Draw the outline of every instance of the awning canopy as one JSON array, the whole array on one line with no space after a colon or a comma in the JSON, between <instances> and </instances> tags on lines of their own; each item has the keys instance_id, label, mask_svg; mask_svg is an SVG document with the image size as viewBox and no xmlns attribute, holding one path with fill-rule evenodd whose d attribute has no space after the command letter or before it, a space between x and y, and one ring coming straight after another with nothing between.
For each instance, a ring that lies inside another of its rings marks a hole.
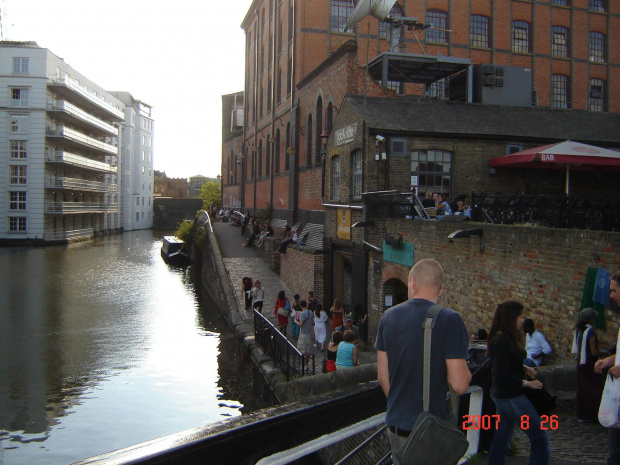
<instances>
[{"instance_id":1,"label":"awning canopy","mask_svg":"<svg viewBox=\"0 0 620 465\"><path fill-rule=\"evenodd\" d=\"M604 167L608 170L620 170L620 152L568 140L563 142L542 146L490 159L490 166L495 167L514 167L542 169L562 169L566 171L565 194L569 195L569 178L571 169L588 170Z\"/></svg>"},{"instance_id":2,"label":"awning canopy","mask_svg":"<svg viewBox=\"0 0 620 465\"><path fill-rule=\"evenodd\" d=\"M376 80L383 81L385 86L388 81L422 83L423 84L430 84L436 81L466 70L473 64L471 60L464 58L459 58L444 56L432 56L390 52L386 52L381 54L369 62L367 66L369 74Z\"/></svg>"},{"instance_id":3,"label":"awning canopy","mask_svg":"<svg viewBox=\"0 0 620 465\"><path fill-rule=\"evenodd\" d=\"M563 142L542 146L494 158L489 163L494 167L518 167L552 169L564 169L568 166L573 169L590 169L597 166L602 166L620 169L620 152L568 140Z\"/></svg>"}]
</instances>

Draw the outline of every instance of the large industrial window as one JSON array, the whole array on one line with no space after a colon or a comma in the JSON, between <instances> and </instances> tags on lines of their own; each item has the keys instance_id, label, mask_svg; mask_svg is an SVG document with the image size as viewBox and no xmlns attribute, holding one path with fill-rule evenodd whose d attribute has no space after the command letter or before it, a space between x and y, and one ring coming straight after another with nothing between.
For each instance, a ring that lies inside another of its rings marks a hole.
<instances>
[{"instance_id":1,"label":"large industrial window","mask_svg":"<svg viewBox=\"0 0 620 465\"><path fill-rule=\"evenodd\" d=\"M605 12L607 11L605 3L606 3L605 0L589 0L589 10L599 12Z\"/></svg>"},{"instance_id":2,"label":"large industrial window","mask_svg":"<svg viewBox=\"0 0 620 465\"><path fill-rule=\"evenodd\" d=\"M353 199L362 199L363 169L363 159L361 150L357 150L352 153L352 171L353 175L352 180L352 195Z\"/></svg>"},{"instance_id":3,"label":"large industrial window","mask_svg":"<svg viewBox=\"0 0 620 465\"><path fill-rule=\"evenodd\" d=\"M332 159L332 199L336 200L340 199L340 177L341 173L340 160L340 156L334 156Z\"/></svg>"},{"instance_id":4,"label":"large industrial window","mask_svg":"<svg viewBox=\"0 0 620 465\"><path fill-rule=\"evenodd\" d=\"M605 111L605 82L600 79L590 79L589 84L589 88L588 109L591 111L596 111L600 112Z\"/></svg>"},{"instance_id":5,"label":"large industrial window","mask_svg":"<svg viewBox=\"0 0 620 465\"><path fill-rule=\"evenodd\" d=\"M489 48L490 41L489 38L489 18L485 16L479 15L472 15L470 21L470 46L480 48Z\"/></svg>"},{"instance_id":6,"label":"large industrial window","mask_svg":"<svg viewBox=\"0 0 620 465\"><path fill-rule=\"evenodd\" d=\"M426 30L426 40L432 42L447 43L447 13L439 10L428 10L426 17L426 22L432 26L432 27Z\"/></svg>"},{"instance_id":7,"label":"large industrial window","mask_svg":"<svg viewBox=\"0 0 620 465\"><path fill-rule=\"evenodd\" d=\"M570 104L569 99L569 80L567 76L561 75L552 75L552 107L557 108L569 108Z\"/></svg>"},{"instance_id":8,"label":"large industrial window","mask_svg":"<svg viewBox=\"0 0 620 465\"><path fill-rule=\"evenodd\" d=\"M331 31L338 32L346 32L345 27L348 20L351 16L353 12L354 6L352 0L331 0L330 23L330 27Z\"/></svg>"},{"instance_id":9,"label":"large industrial window","mask_svg":"<svg viewBox=\"0 0 620 465\"><path fill-rule=\"evenodd\" d=\"M18 232L22 232L26 231L26 217L10 217L9 220L9 231Z\"/></svg>"},{"instance_id":10,"label":"large industrial window","mask_svg":"<svg viewBox=\"0 0 620 465\"><path fill-rule=\"evenodd\" d=\"M596 62L605 63L605 34L598 32L589 32L589 61Z\"/></svg>"},{"instance_id":11,"label":"large industrial window","mask_svg":"<svg viewBox=\"0 0 620 465\"><path fill-rule=\"evenodd\" d=\"M552 26L552 54L554 57L565 58L569 58L569 36L568 29L560 26Z\"/></svg>"},{"instance_id":12,"label":"large industrial window","mask_svg":"<svg viewBox=\"0 0 620 465\"><path fill-rule=\"evenodd\" d=\"M413 151L411 154L411 169L412 187L418 187L418 192L421 196L427 192L441 192L449 197L451 190L451 169L452 153L447 151L437 150L427 150L423 151Z\"/></svg>"},{"instance_id":13,"label":"large industrial window","mask_svg":"<svg viewBox=\"0 0 620 465\"><path fill-rule=\"evenodd\" d=\"M512 26L512 51L519 53L531 53L530 44L530 26L528 22L522 21L513 21Z\"/></svg>"},{"instance_id":14,"label":"large industrial window","mask_svg":"<svg viewBox=\"0 0 620 465\"><path fill-rule=\"evenodd\" d=\"M570 6L570 0L552 0L552 2L550 2L554 5L563 6Z\"/></svg>"}]
</instances>

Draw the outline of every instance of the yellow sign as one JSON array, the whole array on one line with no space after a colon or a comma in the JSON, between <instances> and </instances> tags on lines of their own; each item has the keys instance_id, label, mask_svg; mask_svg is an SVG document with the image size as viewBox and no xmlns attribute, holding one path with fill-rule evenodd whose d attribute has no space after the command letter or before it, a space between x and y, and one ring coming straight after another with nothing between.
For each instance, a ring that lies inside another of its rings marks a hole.
<instances>
[{"instance_id":1,"label":"yellow sign","mask_svg":"<svg viewBox=\"0 0 620 465\"><path fill-rule=\"evenodd\" d=\"M339 208L337 211L337 238L349 240L351 239L351 212L349 209Z\"/></svg>"}]
</instances>

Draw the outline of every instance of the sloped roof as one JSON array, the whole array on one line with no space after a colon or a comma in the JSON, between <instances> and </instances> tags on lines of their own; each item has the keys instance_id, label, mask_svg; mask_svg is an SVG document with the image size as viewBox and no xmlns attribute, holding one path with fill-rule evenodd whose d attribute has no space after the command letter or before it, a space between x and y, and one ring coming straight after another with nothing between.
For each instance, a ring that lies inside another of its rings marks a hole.
<instances>
[{"instance_id":1,"label":"sloped roof","mask_svg":"<svg viewBox=\"0 0 620 465\"><path fill-rule=\"evenodd\" d=\"M521 139L560 140L568 139L620 145L620 114L577 110L564 110L539 107L517 107L432 100L414 97L380 98L366 97L365 119L370 130L393 132L433 134L445 136L472 137L482 136ZM362 118L364 114L364 98L360 96L346 96L345 103L351 104Z\"/></svg>"}]
</instances>

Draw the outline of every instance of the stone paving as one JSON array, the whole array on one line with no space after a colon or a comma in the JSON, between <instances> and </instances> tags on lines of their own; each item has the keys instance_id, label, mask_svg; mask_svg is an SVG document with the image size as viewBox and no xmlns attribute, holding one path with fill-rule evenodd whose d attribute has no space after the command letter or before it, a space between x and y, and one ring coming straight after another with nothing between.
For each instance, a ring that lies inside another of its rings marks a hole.
<instances>
[{"instance_id":1,"label":"stone paving","mask_svg":"<svg viewBox=\"0 0 620 465\"><path fill-rule=\"evenodd\" d=\"M256 247L247 248L241 246L247 239L240 234L240 228L231 226L227 223L214 223L213 226L236 297L240 312L249 324L253 323L252 311L246 312L244 308L241 278L247 276L260 279L265 292L263 314L269 317L271 322L278 324L273 312L278 291L283 290L290 299L297 292L304 298L309 289L289 289L280 279L279 274L269 267ZM606 464L607 447L607 429L598 424L590 423L585 424L579 423L572 412L557 412L558 418L557 430L549 430L551 449L551 465L566 465L579 463L597 465ZM518 430L514 435L515 455L509 457L507 461L509 465L529 464L529 442L524 432ZM360 353L361 364L376 363L376 353L370 349ZM314 349L316 367L321 367L324 355L320 350ZM480 464L486 464L486 454L480 454ZM288 337L295 346L296 341L290 334L290 328Z\"/></svg>"}]
</instances>

